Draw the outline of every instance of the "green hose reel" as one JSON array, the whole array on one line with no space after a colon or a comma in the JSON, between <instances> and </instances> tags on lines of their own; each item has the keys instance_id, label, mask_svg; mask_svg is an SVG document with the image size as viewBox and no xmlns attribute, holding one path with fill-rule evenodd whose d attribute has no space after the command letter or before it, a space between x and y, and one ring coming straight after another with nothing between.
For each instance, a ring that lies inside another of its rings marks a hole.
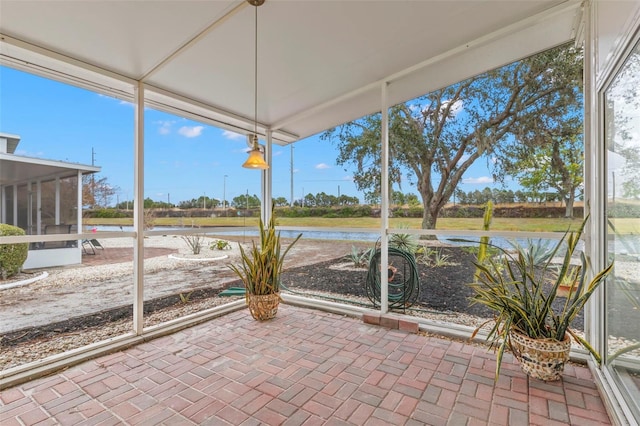
<instances>
[{"instance_id":1,"label":"green hose reel","mask_svg":"<svg viewBox=\"0 0 640 426\"><path fill-rule=\"evenodd\" d=\"M418 270L415 258L413 254L390 246L388 249L389 260L388 277L388 296L389 308L406 308L412 306L419 297L420 287ZM365 283L365 291L369 299L376 307L380 306L381 298L381 278L380 266L381 250L377 249L371 258Z\"/></svg>"}]
</instances>

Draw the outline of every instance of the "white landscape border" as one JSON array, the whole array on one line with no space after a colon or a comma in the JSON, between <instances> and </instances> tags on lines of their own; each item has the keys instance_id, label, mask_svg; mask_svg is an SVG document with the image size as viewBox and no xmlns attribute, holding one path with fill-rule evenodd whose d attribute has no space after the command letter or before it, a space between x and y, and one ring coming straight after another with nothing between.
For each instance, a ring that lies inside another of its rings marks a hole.
<instances>
[{"instance_id":1,"label":"white landscape border","mask_svg":"<svg viewBox=\"0 0 640 426\"><path fill-rule=\"evenodd\" d=\"M47 278L49 276L48 272L44 271L40 275L28 279L15 282L13 282L9 284L0 285L0 290L4 290L13 288L28 285L40 280Z\"/></svg>"}]
</instances>

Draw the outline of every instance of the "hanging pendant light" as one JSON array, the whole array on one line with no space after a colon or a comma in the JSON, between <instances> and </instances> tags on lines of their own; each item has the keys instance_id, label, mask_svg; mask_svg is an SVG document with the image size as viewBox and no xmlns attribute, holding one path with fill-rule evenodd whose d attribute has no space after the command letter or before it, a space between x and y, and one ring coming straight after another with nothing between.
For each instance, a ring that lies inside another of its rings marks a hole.
<instances>
[{"instance_id":1,"label":"hanging pendant light","mask_svg":"<svg viewBox=\"0 0 640 426\"><path fill-rule=\"evenodd\" d=\"M263 152L260 145L259 146L257 131L257 114L258 72L257 68L258 56L257 48L258 40L258 7L264 4L264 0L247 0L248 3L255 7L255 28L254 61L254 133L248 136L250 148L249 157L242 166L243 168L258 169L268 169L269 165L265 162Z\"/></svg>"}]
</instances>

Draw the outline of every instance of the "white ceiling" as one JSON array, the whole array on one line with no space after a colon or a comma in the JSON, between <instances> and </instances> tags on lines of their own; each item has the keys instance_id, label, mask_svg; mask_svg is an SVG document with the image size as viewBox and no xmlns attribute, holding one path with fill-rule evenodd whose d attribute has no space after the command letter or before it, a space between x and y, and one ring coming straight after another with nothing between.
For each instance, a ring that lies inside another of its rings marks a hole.
<instances>
[{"instance_id":1,"label":"white ceiling","mask_svg":"<svg viewBox=\"0 0 640 426\"><path fill-rule=\"evenodd\" d=\"M322 0L268 0L258 10L258 109L259 133L271 127L276 143L289 143L381 109L381 86L387 81L389 104L401 102L462 79L573 39L581 13L579 0L413 0L340 1ZM254 105L254 8L241 0L232 1L144 0L59 0L55 1L0 0L0 60L3 64L69 82L131 101L135 83L142 80L150 106L244 133L253 129Z\"/></svg>"}]
</instances>

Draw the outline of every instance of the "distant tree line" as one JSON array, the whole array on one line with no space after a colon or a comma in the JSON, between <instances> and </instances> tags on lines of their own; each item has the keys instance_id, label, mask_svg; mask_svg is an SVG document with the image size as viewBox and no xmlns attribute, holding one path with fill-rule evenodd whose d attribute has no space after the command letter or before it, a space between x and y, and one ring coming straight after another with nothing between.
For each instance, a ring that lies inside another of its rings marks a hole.
<instances>
[{"instance_id":1,"label":"distant tree line","mask_svg":"<svg viewBox=\"0 0 640 426\"><path fill-rule=\"evenodd\" d=\"M359 198L346 195L335 196L327 194L324 192L320 192L314 195L310 193L305 195L303 199L295 200L294 202L294 206L299 207L323 207L346 206L352 206L359 205Z\"/></svg>"},{"instance_id":2,"label":"distant tree line","mask_svg":"<svg viewBox=\"0 0 640 426\"><path fill-rule=\"evenodd\" d=\"M144 203L144 209L170 209L177 208L185 210L192 209L205 209L232 208L237 210L246 209L253 209L261 207L261 201L258 195L243 194L245 195L239 195L230 200L226 200L226 206L223 205L223 201L215 198L210 198L205 195L189 200L181 201L176 204L170 203L163 201L155 201L150 198L145 198ZM360 204L360 200L356 197L345 195L344 194L339 196L329 195L324 192L320 192L316 194L306 194L304 198L293 201L295 207L325 207L348 206L355 206ZM272 199L274 207L283 207L290 206L290 201L283 197L277 197ZM126 200L116 204L115 208L121 210L128 210L133 208L133 200ZM411 195L407 193L407 198Z\"/></svg>"},{"instance_id":3,"label":"distant tree line","mask_svg":"<svg viewBox=\"0 0 640 426\"><path fill-rule=\"evenodd\" d=\"M452 200L453 204L484 205L490 200L497 204L530 203L541 203L562 201L562 197L556 192L543 192L528 190L511 190L486 187L482 190L475 190L467 192L457 189ZM358 197L346 195L335 196L320 192L314 195L310 193L294 201L293 207L306 207L311 208L356 206L361 205ZM163 201L155 201L148 197L144 199L144 209L172 209L176 208L184 210L195 209L202 209L207 210L224 208L222 200L203 196L174 204ZM262 202L257 194L243 194L226 201L226 208L238 210L260 208ZM421 202L417 194L398 191L393 191L391 195L391 206L420 207ZM290 201L284 197L277 197L272 200L274 207L290 207ZM133 206L133 200L127 200L117 204L115 208L121 210L130 210ZM379 199L369 200L363 205L380 205Z\"/></svg>"},{"instance_id":4,"label":"distant tree line","mask_svg":"<svg viewBox=\"0 0 640 426\"><path fill-rule=\"evenodd\" d=\"M454 202L459 204L478 205L486 204L489 200L497 204L530 203L536 203L555 202L564 200L558 192L545 192L521 190L515 190L517 191L495 188L485 187L482 191L477 190L466 192L459 189L454 192ZM581 192L578 197L580 200L582 196Z\"/></svg>"}]
</instances>

